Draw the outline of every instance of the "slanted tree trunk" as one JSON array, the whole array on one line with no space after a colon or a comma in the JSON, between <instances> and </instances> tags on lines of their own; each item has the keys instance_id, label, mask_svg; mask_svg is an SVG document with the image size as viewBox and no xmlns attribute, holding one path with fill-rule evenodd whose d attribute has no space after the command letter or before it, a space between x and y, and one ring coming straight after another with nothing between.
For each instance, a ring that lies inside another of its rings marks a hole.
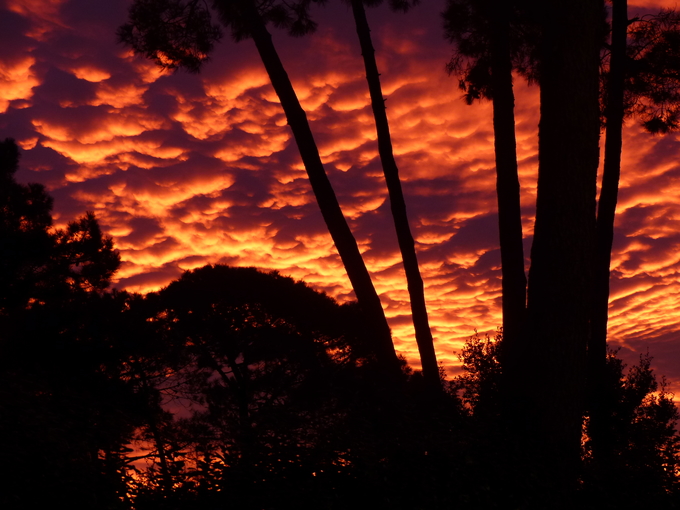
<instances>
[{"instance_id":1,"label":"slanted tree trunk","mask_svg":"<svg viewBox=\"0 0 680 510\"><path fill-rule=\"evenodd\" d=\"M374 349L377 361L390 372L399 371L399 362L392 342L391 333L378 295L374 287L354 237L343 215L336 197L325 171L305 113L299 102L289 78L283 66L267 29L252 0L240 0L238 5L242 13L242 17L255 44L276 93L279 99L296 142L318 204L328 229L338 251L365 317L367 329L374 341Z\"/></svg>"},{"instance_id":2,"label":"slanted tree trunk","mask_svg":"<svg viewBox=\"0 0 680 510\"><path fill-rule=\"evenodd\" d=\"M388 190L391 209L406 276L416 340L421 360L423 376L428 386L434 389L441 388L438 365L426 306L423 281L419 269L414 241L409 225L405 202L400 181L398 167L394 158L389 127L374 50L371 39L370 30L362 0L351 0L351 4L362 53L376 127L379 153Z\"/></svg>"},{"instance_id":3,"label":"slanted tree trunk","mask_svg":"<svg viewBox=\"0 0 680 510\"><path fill-rule=\"evenodd\" d=\"M539 68L540 82L539 169L535 227L528 286L528 301L526 331L528 350L525 357L525 441L535 461L533 467L542 487L558 502L576 488L579 463L589 324L592 269L596 238L596 184L598 161L599 120L598 77L603 5L601 0L555 0L549 3L535 2L542 31Z\"/></svg>"},{"instance_id":4,"label":"slanted tree trunk","mask_svg":"<svg viewBox=\"0 0 680 510\"><path fill-rule=\"evenodd\" d=\"M605 471L609 452L610 418L611 410L608 405L606 382L605 378L610 268L615 215L621 166L622 138L622 131L624 120L624 88L627 30L628 26L627 9L627 0L613 0L610 68L607 83L607 99L605 108L606 132L603 178L598 205L597 226L597 248L594 277L593 305L591 319L591 336L588 348L589 368L589 385L588 389L590 420L590 430L596 461L600 462Z\"/></svg>"},{"instance_id":5,"label":"slanted tree trunk","mask_svg":"<svg viewBox=\"0 0 680 510\"><path fill-rule=\"evenodd\" d=\"M524 258L520 198L520 189L516 149L512 68L509 36L511 7L507 1L499 1L494 6L494 12L490 13L491 21L491 68L494 140L496 171L496 185L498 205L500 246L502 269L503 354L504 373L514 379L517 369L516 353L518 353L517 343L522 332L526 311L526 287L527 283L524 267Z\"/></svg>"}]
</instances>

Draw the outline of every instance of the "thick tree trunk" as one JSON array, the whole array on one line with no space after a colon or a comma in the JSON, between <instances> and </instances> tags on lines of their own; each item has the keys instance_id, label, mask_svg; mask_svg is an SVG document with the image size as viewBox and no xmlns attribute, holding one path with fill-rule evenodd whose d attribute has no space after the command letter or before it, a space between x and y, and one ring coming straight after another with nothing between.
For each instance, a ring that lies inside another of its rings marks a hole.
<instances>
[{"instance_id":1,"label":"thick tree trunk","mask_svg":"<svg viewBox=\"0 0 680 510\"><path fill-rule=\"evenodd\" d=\"M268 32L253 2L244 0L238 3L269 77L282 106L295 139L315 196L323 217L343 263L365 317L369 332L374 341L374 348L377 361L391 372L399 371L399 362L392 343L391 334L383 309L354 237L345 219L324 168L305 113L301 106Z\"/></svg>"},{"instance_id":2,"label":"thick tree trunk","mask_svg":"<svg viewBox=\"0 0 680 510\"><path fill-rule=\"evenodd\" d=\"M524 267L524 257L519 184L516 148L514 109L514 99L510 50L509 31L510 5L502 0L495 6L495 12L491 13L492 19L491 49L492 55L492 90L494 141L496 168L496 185L498 205L500 246L502 269L503 354L503 363L504 371L513 381L516 374L518 361L515 356L519 350L517 346L523 327L526 311L526 287L527 283Z\"/></svg>"},{"instance_id":3,"label":"thick tree trunk","mask_svg":"<svg viewBox=\"0 0 680 510\"><path fill-rule=\"evenodd\" d=\"M405 202L400 181L398 168L394 157L384 99L382 93L378 69L370 34L370 30L362 0L352 0L351 3L363 58L377 133L379 153L388 190L392 213L405 271L417 344L421 360L423 376L428 386L441 389L438 366L426 306L423 281L419 269L415 248L415 243L409 226Z\"/></svg>"},{"instance_id":4,"label":"thick tree trunk","mask_svg":"<svg viewBox=\"0 0 680 510\"><path fill-rule=\"evenodd\" d=\"M542 486L556 498L566 497L576 486L579 463L589 324L592 269L596 238L595 209L599 130L598 73L603 6L600 0L556 0L548 3L537 3L542 32L540 55L541 114L539 126L539 167L536 218L529 276L526 336L528 342L525 388L526 441L536 462L534 468Z\"/></svg>"},{"instance_id":5,"label":"thick tree trunk","mask_svg":"<svg viewBox=\"0 0 680 510\"><path fill-rule=\"evenodd\" d=\"M607 87L607 101L605 109L606 123L606 133L603 178L598 206L597 225L597 250L594 275L593 307L591 318L591 336L588 349L589 365L589 381L588 390L590 417L590 435L593 440L594 454L605 472L609 455L610 421L611 408L608 404L606 381L605 377L610 269L616 207L621 166L622 138L622 131L624 119L624 86L627 31L628 26L627 9L627 0L614 0L612 10L612 33L610 66Z\"/></svg>"}]
</instances>

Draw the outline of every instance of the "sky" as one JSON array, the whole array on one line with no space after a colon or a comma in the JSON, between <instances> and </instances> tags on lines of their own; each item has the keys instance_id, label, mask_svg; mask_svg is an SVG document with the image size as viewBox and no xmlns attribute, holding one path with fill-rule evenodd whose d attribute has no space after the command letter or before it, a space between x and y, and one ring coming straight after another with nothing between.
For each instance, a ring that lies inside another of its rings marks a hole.
<instances>
[{"instance_id":1,"label":"sky","mask_svg":"<svg viewBox=\"0 0 680 510\"><path fill-rule=\"evenodd\" d=\"M326 229L280 106L251 40L234 43L227 31L200 74L163 72L116 41L116 28L127 21L128 0L1 0L0 19L0 139L12 136L23 150L18 181L43 183L54 198L54 222L58 228L93 210L105 233L112 237L123 261L112 286L142 293L159 289L186 271L212 262L279 271L343 301L353 298L349 282ZM497 222L491 104L465 105L456 80L444 71L453 49L443 36L440 17L444 0L424 2L405 15L382 7L367 9L396 153L420 264L438 357L450 374L459 364L455 353L474 332L493 335L501 324L500 259ZM274 41L308 117L325 167L368 266L392 328L397 351L419 366L405 282L377 150L376 137L359 47L348 4L334 0L312 11L319 28L314 35L296 39L273 29ZM612 259L609 341L630 364L649 350L655 368L680 391L680 135L647 135L632 118L624 130L622 174ZM533 228L537 170L538 89L515 79L518 156L527 271ZM674 7L675 1L629 1L631 15L657 12L661 6Z\"/></svg>"}]
</instances>

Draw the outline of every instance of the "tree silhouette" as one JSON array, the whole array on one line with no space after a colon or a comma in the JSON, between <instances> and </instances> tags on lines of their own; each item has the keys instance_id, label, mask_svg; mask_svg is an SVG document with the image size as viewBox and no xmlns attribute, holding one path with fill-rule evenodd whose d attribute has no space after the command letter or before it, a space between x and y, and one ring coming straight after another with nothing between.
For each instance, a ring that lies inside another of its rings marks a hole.
<instances>
[{"instance_id":1,"label":"tree silhouette","mask_svg":"<svg viewBox=\"0 0 680 510\"><path fill-rule=\"evenodd\" d=\"M386 109L381 87L378 69L363 0L350 0L361 49L377 133L379 153L388 190L391 208L406 277L416 338L422 365L423 375L428 385L436 389L441 387L439 371L432 334L428 318L423 281L419 269L414 240L409 226L408 217L397 164L393 152L390 132ZM394 9L407 10L410 6L409 1L393 0L390 5Z\"/></svg>"},{"instance_id":2,"label":"tree silhouette","mask_svg":"<svg viewBox=\"0 0 680 510\"><path fill-rule=\"evenodd\" d=\"M626 56L625 99L626 114L631 114L637 116L646 130L655 134L665 134L678 129L680 125L680 57L679 53L680 27L680 13L674 9L662 9L657 15L647 15L629 20L628 38Z\"/></svg>"},{"instance_id":3,"label":"tree silhouette","mask_svg":"<svg viewBox=\"0 0 680 510\"><path fill-rule=\"evenodd\" d=\"M664 377L659 382L651 367L652 358L648 353L641 355L638 363L625 372L626 365L616 356L617 351L608 351L606 357L603 398L607 403L602 407L609 413L608 420L611 425L608 431L607 446L609 450L605 459L601 453L602 446L595 443L602 439L587 435L584 444L584 483L586 492L601 504L605 504L610 508L618 508L648 505L657 508L673 508L680 488L677 471L680 460L680 441L676 429L678 411Z\"/></svg>"},{"instance_id":4,"label":"tree silhouette","mask_svg":"<svg viewBox=\"0 0 680 510\"><path fill-rule=\"evenodd\" d=\"M588 347L589 383L590 433L593 437L594 453L602 463L603 469L607 469L611 431L607 419L611 414L601 407L609 400L605 398L605 365L607 361L606 333L607 329L611 251L613 239L614 219L617 199L620 171L622 140L622 129L625 115L624 94L625 65L628 27L627 0L615 0L612 9L611 56L607 78L605 116L606 124L605 154L602 186L598 203L597 226L597 247L594 276L593 295L593 310L591 320L591 334Z\"/></svg>"},{"instance_id":5,"label":"tree silhouette","mask_svg":"<svg viewBox=\"0 0 680 510\"><path fill-rule=\"evenodd\" d=\"M598 148L599 128L598 78L599 53L602 35L601 20L603 6L601 2L580 0L571 2L531 3L541 28L538 67L540 87L539 159L536 217L528 283L528 301L525 334L528 349L521 353L521 372L525 379L523 391L517 398L525 399L518 417L526 441L538 462L536 476L548 487L552 484L555 501L574 490L579 462L589 322L589 300L593 258L595 251L595 194L599 152Z\"/></svg>"},{"instance_id":6,"label":"tree silhouette","mask_svg":"<svg viewBox=\"0 0 680 510\"><path fill-rule=\"evenodd\" d=\"M31 301L38 302L74 291L104 290L120 263L119 255L113 248L111 238L103 236L93 212L88 213L82 218L70 223L64 231L52 229L52 199L41 184L22 185L16 182L14 175L18 169L19 151L12 138L0 143L0 228L0 268L0 311L23 310Z\"/></svg>"},{"instance_id":7,"label":"tree silhouette","mask_svg":"<svg viewBox=\"0 0 680 510\"><path fill-rule=\"evenodd\" d=\"M520 188L517 167L512 69L530 76L533 71L531 50L533 42L525 20L523 21L517 3L493 0L449 0L443 14L445 35L455 46L455 54L447 66L447 70L460 76L460 86L465 92L465 99L468 104L481 99L492 99L495 156L502 280L502 299L504 346L508 358L505 363L507 375L516 373L514 355L520 350L513 347L520 341L526 310L526 278L524 267L520 197Z\"/></svg>"},{"instance_id":8,"label":"tree silhouette","mask_svg":"<svg viewBox=\"0 0 680 510\"><path fill-rule=\"evenodd\" d=\"M593 450L593 436L584 433L581 452L582 462L580 469L581 484L573 500L578 508L630 508L650 505L655 508L674 508L679 494L677 467L680 460L679 439L676 429L678 411L664 379L658 380L651 367L651 355L642 354L638 363L625 371L626 366L617 355L617 351L608 351L605 366L605 397L612 424L610 442L614 453L608 466L609 472L603 472ZM508 484L508 469L521 470L525 476L527 467L522 464L524 459L511 450L507 451L508 437L504 434L501 416L505 392L502 388L502 334L492 338L475 335L467 341L459 355L464 372L451 381L454 390L460 393L472 423L468 437L475 445L472 449L485 467L485 479L489 481L492 504L502 508L517 505L528 496L522 495L517 499L517 488ZM532 488L540 494L534 503L541 508L547 506L536 487Z\"/></svg>"},{"instance_id":9,"label":"tree silhouette","mask_svg":"<svg viewBox=\"0 0 680 510\"><path fill-rule=\"evenodd\" d=\"M3 241L0 246L0 309L8 310L26 306L30 298L38 298L37 289L43 276L41 269L49 264L50 251L54 244L54 239L49 232L52 222L51 214L52 200L42 185L34 184L24 186L16 182L14 175L18 169L19 153L16 143L11 138L0 142L0 235Z\"/></svg>"},{"instance_id":10,"label":"tree silhouette","mask_svg":"<svg viewBox=\"0 0 680 510\"><path fill-rule=\"evenodd\" d=\"M355 240L343 215L322 163L305 113L301 106L266 27L268 21L287 28L294 35L300 35L314 29L315 25L306 15L306 8L310 0L304 0L293 4L262 2L251 0L216 0L213 4L223 25L230 28L236 40L252 38L282 106L296 142L320 210L340 256L374 339L376 356L387 371L397 374L399 365L384 312ZM155 61L164 68L172 69L183 67L196 72L219 37L218 28L210 23L210 13L204 5L196 0L137 0L130 9L130 21L119 29L118 37L136 51Z\"/></svg>"},{"instance_id":11,"label":"tree silhouette","mask_svg":"<svg viewBox=\"0 0 680 510\"><path fill-rule=\"evenodd\" d=\"M19 157L18 148L12 139L0 143L0 348L0 434L5 439L4 452L11 461L11 468L5 477L0 502L6 508L38 507L57 504L74 508L124 508L126 484L120 460L125 451L124 446L139 421L138 404L132 388L122 376L122 355L106 326L124 309L125 301L118 295L103 292L120 261L109 238L103 236L94 216L89 214L62 230L52 229L51 198L38 184L21 185L15 179Z\"/></svg>"},{"instance_id":12,"label":"tree silhouette","mask_svg":"<svg viewBox=\"0 0 680 510\"><path fill-rule=\"evenodd\" d=\"M626 1L613 1L612 43L608 46L601 75L601 98L607 132L603 184L598 204L597 227L597 251L595 263L593 309L591 313L591 334L588 347L590 424L594 450L604 453L611 424L603 422L609 414L606 410L598 411L598 407L610 401L603 396L606 355L606 335L609 289L609 272L617 192L620 172L621 132L625 116L639 115L646 129L655 133L671 130L677 117L678 81L677 34L678 17L674 12L664 10L657 16L647 16L642 19L627 20ZM536 35L520 1L513 4L463 0L451 0L444 15L446 35L456 44L456 53L448 66L449 71L462 75L461 84L468 104L480 98L494 98L494 59L502 55L506 70L512 67L532 80L538 80L539 74L535 66ZM520 315L507 311L504 298L504 348L509 355L520 355L521 351L513 348L509 319ZM510 74L506 73L506 87L498 86L508 94L512 92ZM499 155L498 144L503 133L495 129L497 168ZM505 374L509 377L513 371L512 359L506 359ZM505 140L514 142L514 130L507 129ZM520 219L518 208L513 220L519 225ZM516 161L513 153L507 152L509 162ZM510 51L504 50L503 41L509 41ZM501 225L501 252L503 257L503 229ZM503 260L503 277L505 282L505 267L511 265ZM494 100L494 115L501 108ZM499 192L499 217L503 218ZM505 37L509 26L511 37ZM524 18L516 17L524 12Z\"/></svg>"},{"instance_id":13,"label":"tree silhouette","mask_svg":"<svg viewBox=\"0 0 680 510\"><path fill-rule=\"evenodd\" d=\"M394 391L392 378L374 369L373 351L365 345L370 339L357 304L339 305L330 298L286 277L253 269L212 265L190 271L161 291L131 301L129 310L143 326L133 343L141 344L130 363L139 365L129 377L139 380L145 374L158 393L148 392L153 399L163 397L163 409L181 409L182 418L159 415L156 433L147 421L141 428L153 466L140 470L131 486L135 508L184 508L236 506L240 508L275 508L282 501L305 501L304 505L316 508L345 508L358 505L386 508L447 508L456 497L456 446L465 440L453 430L460 415L455 395L443 395L433 407L422 377L402 367L408 379L400 391ZM408 482L415 490L395 501L394 494Z\"/></svg>"},{"instance_id":14,"label":"tree silhouette","mask_svg":"<svg viewBox=\"0 0 680 510\"><path fill-rule=\"evenodd\" d=\"M591 432L596 455L601 455L604 469L611 451L609 443L611 424L607 420L611 413L601 407L607 401L602 394L605 390L605 373L611 251L613 242L615 216L621 167L622 131L626 116L637 115L645 129L653 133L665 133L677 128L680 109L680 16L675 11L663 10L657 15L628 20L626 0L614 0L612 10L611 44L608 59L609 66L603 80L604 118L606 133L603 178L598 204L597 227L597 249L595 270L593 308L591 320L592 331L589 346L589 386L591 413Z\"/></svg>"},{"instance_id":15,"label":"tree silhouette","mask_svg":"<svg viewBox=\"0 0 680 510\"><path fill-rule=\"evenodd\" d=\"M354 305L339 305L328 297L277 273L266 274L251 268L238 268L216 265L190 271L161 291L147 296L155 336L166 346L158 355L172 368L171 389L167 393L161 380L159 388L168 398L175 394L178 401L193 402L190 418L166 424L148 433L154 444L185 445L181 447L166 447L165 462L160 460L161 448L155 447L161 469L142 493L143 501L165 496L152 487L165 485L163 471L169 472L173 489L164 491L171 498L185 497L228 502L243 508L267 507L282 499L305 496L309 500L328 498L324 488L328 475L339 481L347 478L350 468L332 467L343 447L347 407L366 397L354 392L370 394L382 385L376 384L371 351L359 340L366 335L358 308ZM361 372L373 383L360 390L351 379ZM173 473L172 466L186 463Z\"/></svg>"}]
</instances>

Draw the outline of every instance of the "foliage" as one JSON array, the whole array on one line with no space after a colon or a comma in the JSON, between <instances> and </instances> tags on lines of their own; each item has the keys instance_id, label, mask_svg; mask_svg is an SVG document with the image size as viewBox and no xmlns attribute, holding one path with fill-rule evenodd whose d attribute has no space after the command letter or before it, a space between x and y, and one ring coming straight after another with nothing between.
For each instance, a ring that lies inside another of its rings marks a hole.
<instances>
[{"instance_id":1,"label":"foliage","mask_svg":"<svg viewBox=\"0 0 680 510\"><path fill-rule=\"evenodd\" d=\"M19 158L18 148L12 139L0 143L0 320L0 356L4 360L0 372L0 435L6 439L4 453L12 463L1 498L5 508L37 507L61 503L71 508L116 508L123 501L126 487L119 464L112 460L124 450L123 443L132 432L139 417L133 391L121 376L119 359L114 352L116 343L103 326L121 312L124 302L121 295L103 293L120 261L110 238L103 236L94 215L89 214L62 230L53 230L51 214L52 199L39 184L20 185L15 179Z\"/></svg>"},{"instance_id":2,"label":"foliage","mask_svg":"<svg viewBox=\"0 0 680 510\"><path fill-rule=\"evenodd\" d=\"M163 338L166 352L159 352L172 373L169 393L160 383L166 409L184 405L186 418L166 422L156 438L147 424L147 441L155 442L156 457L162 442L168 456L165 468L158 459L157 469L145 472L147 483L138 488L141 500L150 503L162 493L152 488L163 484L163 475L172 478L173 498L189 497L193 501L214 500L238 490L242 491L235 501L242 507L268 505L279 499L305 494L307 498L329 498L323 494L329 475L339 484L356 468L350 460L359 448L356 438L366 436L367 416L357 422L352 410L382 386L379 381L372 379L371 360L362 356L360 316L355 306L341 306L326 296L276 273L266 274L250 268L233 268L217 265L186 272L181 279L149 298L156 306L151 318L157 337ZM363 413L379 413L380 405L369 409L360 404ZM170 474L169 465L184 466Z\"/></svg>"},{"instance_id":3,"label":"foliage","mask_svg":"<svg viewBox=\"0 0 680 510\"><path fill-rule=\"evenodd\" d=\"M442 14L445 37L455 46L455 52L446 66L448 73L459 76L459 88L466 93L463 97L468 105L477 100L491 99L492 38L495 30L494 15L502 16L498 11L501 7L505 9L509 27L510 55L513 70L526 77L531 83L537 80L536 48L539 35L536 26L526 14L521 2L504 3L497 0L448 0L446 8Z\"/></svg>"},{"instance_id":4,"label":"foliage","mask_svg":"<svg viewBox=\"0 0 680 510\"><path fill-rule=\"evenodd\" d=\"M23 309L32 303L43 303L50 300L67 299L69 295L82 292L104 290L120 263L119 254L114 250L111 238L103 235L93 213L88 213L82 218L70 223L66 229L53 229L51 216L52 200L42 185L36 184L21 185L16 182L14 176L18 168L19 153L14 140L8 139L0 143L1 174L0 215L0 315Z\"/></svg>"},{"instance_id":5,"label":"foliage","mask_svg":"<svg viewBox=\"0 0 680 510\"><path fill-rule=\"evenodd\" d=\"M129 21L118 29L118 38L137 52L152 60L162 69L174 69L182 67L192 72L198 72L202 63L206 60L214 45L221 37L219 26L211 24L209 11L201 0L138 0L132 4L129 13Z\"/></svg>"},{"instance_id":6,"label":"foliage","mask_svg":"<svg viewBox=\"0 0 680 510\"><path fill-rule=\"evenodd\" d=\"M493 339L488 336L481 338L477 333L468 339L458 356L462 366L463 374L455 377L451 382L451 389L460 394L463 403L468 412L474 415L487 414L493 409L498 413L499 397L499 390L502 374L499 354L502 341L502 332L499 331Z\"/></svg>"},{"instance_id":7,"label":"foliage","mask_svg":"<svg viewBox=\"0 0 680 510\"><path fill-rule=\"evenodd\" d=\"M625 110L627 115L638 117L646 131L657 134L664 134L679 128L680 117L680 13L672 9L663 9L657 14L631 19L628 34L625 93ZM491 54L494 13L499 9L495 0L448 0L446 9L443 13L445 37L455 45L455 53L445 67L449 73L459 76L459 87L465 92L464 99L469 105L478 100L491 98ZM510 47L513 70L528 79L530 83L538 81L536 49L540 36L522 2L514 2L510 10ZM603 40L601 105L605 105L607 93L606 87L610 54L608 46ZM604 26L603 35L608 28Z\"/></svg>"},{"instance_id":8,"label":"foliage","mask_svg":"<svg viewBox=\"0 0 680 510\"><path fill-rule=\"evenodd\" d=\"M625 371L626 365L616 355L618 351L609 351L607 359L607 396L612 418L608 434L613 448L612 460L608 467L609 477L605 479L598 478L590 437L585 433L583 440L583 465L582 469L581 508L624 508L650 505L656 508L673 508L680 495L680 438L676 429L679 413L665 379L658 380L651 366L652 357L647 353L640 356L640 362ZM499 358L503 335L499 333L495 338L481 338L476 334L468 340L459 355L464 373L451 381L451 387L460 394L474 425L469 437L477 443L473 448L476 454L487 459L485 469L492 473L502 471L504 459L503 434L498 431L500 424L502 371ZM507 497L502 489L498 489L498 497ZM495 484L502 485L501 480L494 480ZM587 415L583 426L586 432Z\"/></svg>"},{"instance_id":9,"label":"foliage","mask_svg":"<svg viewBox=\"0 0 680 510\"><path fill-rule=\"evenodd\" d=\"M18 148L13 140L7 139L0 143L0 236L2 240L0 244L0 312L9 308L25 306L30 298L34 297L43 273L42 268L49 264L49 252L55 241L50 235L52 199L45 191L44 186L37 184L21 185L16 182L14 175L18 169L19 157Z\"/></svg>"},{"instance_id":10,"label":"foliage","mask_svg":"<svg viewBox=\"0 0 680 510\"><path fill-rule=\"evenodd\" d=\"M626 87L626 111L640 118L642 124L649 132L664 134L677 129L680 125L680 13L670 9L663 9L656 15L633 19L629 33Z\"/></svg>"},{"instance_id":11,"label":"foliage","mask_svg":"<svg viewBox=\"0 0 680 510\"><path fill-rule=\"evenodd\" d=\"M680 416L665 378L658 380L651 366L652 357L648 353L640 355L640 362L625 371L626 365L616 357L617 351L609 350L607 360L607 381L611 418L609 434L609 443L613 460L608 467L609 475L607 480L593 480L591 470L595 467L591 440L585 435L584 442L584 479L587 489L591 489L593 484L606 494L607 504L612 508L637 504L654 505L658 508L668 507L673 499L680 495L680 481L678 477L680 462L680 438L677 432L677 421Z\"/></svg>"},{"instance_id":12,"label":"foliage","mask_svg":"<svg viewBox=\"0 0 680 510\"><path fill-rule=\"evenodd\" d=\"M202 64L207 61L214 46L223 36L220 26L212 22L212 12L203 0L135 0L130 9L128 22L121 26L117 33L119 41L133 48L135 52L153 61L161 68L172 70L183 68L191 72L199 72ZM312 32L316 29L316 24L308 15L310 4L321 0L298 0L293 2L260 0L213 0L213 8L224 27L230 28L234 39L240 41L250 37L251 26L248 20L249 7L254 8L264 22L272 22L276 27L286 29L290 35L299 36Z\"/></svg>"}]
</instances>

